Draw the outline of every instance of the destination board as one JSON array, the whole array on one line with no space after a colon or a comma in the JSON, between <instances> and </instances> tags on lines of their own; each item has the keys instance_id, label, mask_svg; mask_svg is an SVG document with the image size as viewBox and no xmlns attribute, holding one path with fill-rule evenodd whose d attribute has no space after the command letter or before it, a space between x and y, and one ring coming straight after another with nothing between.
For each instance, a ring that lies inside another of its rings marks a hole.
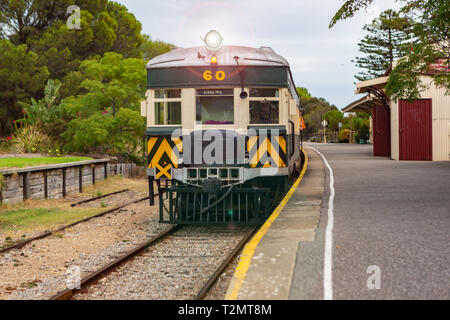
<instances>
[{"instance_id":1,"label":"destination board","mask_svg":"<svg viewBox=\"0 0 450 320\"><path fill-rule=\"evenodd\" d=\"M243 85L245 87L273 87L277 88L284 87L288 87L288 68L283 66L277 67L271 67L249 66L244 67L230 66L206 66L204 67L184 67L162 68L156 68L148 69L148 81L147 85L148 89L167 88L206 87L239 87Z\"/></svg>"},{"instance_id":2,"label":"destination board","mask_svg":"<svg viewBox=\"0 0 450 320\"><path fill-rule=\"evenodd\" d=\"M197 92L197 96L233 96L234 94L233 89L198 89Z\"/></svg>"}]
</instances>

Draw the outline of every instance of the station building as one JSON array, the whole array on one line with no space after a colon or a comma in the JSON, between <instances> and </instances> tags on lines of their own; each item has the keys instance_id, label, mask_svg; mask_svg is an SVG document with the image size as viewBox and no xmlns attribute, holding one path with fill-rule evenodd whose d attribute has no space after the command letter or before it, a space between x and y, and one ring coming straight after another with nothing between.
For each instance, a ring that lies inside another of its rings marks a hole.
<instances>
[{"instance_id":1,"label":"station building","mask_svg":"<svg viewBox=\"0 0 450 320\"><path fill-rule=\"evenodd\" d=\"M430 85L420 93L420 99L410 102L401 99L396 102L387 97L384 89L388 81L390 68L383 77L360 82L356 86L356 94L365 94L365 96L353 102L343 109L344 113L361 112L371 113L371 136L374 156L390 157L395 160L426 161L450 161L450 95L446 95L446 89L435 85L431 77L426 75L421 76L421 81Z\"/></svg>"}]
</instances>

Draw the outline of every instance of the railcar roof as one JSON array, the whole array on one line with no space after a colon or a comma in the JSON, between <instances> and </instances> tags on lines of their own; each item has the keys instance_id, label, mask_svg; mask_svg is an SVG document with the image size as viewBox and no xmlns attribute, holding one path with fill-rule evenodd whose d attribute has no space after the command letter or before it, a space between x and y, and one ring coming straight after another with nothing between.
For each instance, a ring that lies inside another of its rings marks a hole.
<instances>
[{"instance_id":1,"label":"railcar roof","mask_svg":"<svg viewBox=\"0 0 450 320\"><path fill-rule=\"evenodd\" d=\"M224 46L221 50L217 51L216 55L218 59L218 65L225 66L236 66L237 64L234 57L238 57L239 65L248 66L284 66L289 67L288 61L278 54L270 47L253 48L240 46ZM178 48L170 52L156 57L149 61L147 65L147 69L156 68L199 66L209 66L212 53L203 47L195 47L191 48ZM198 58L201 56L206 58Z\"/></svg>"},{"instance_id":2,"label":"railcar roof","mask_svg":"<svg viewBox=\"0 0 450 320\"><path fill-rule=\"evenodd\" d=\"M288 61L278 54L271 47L265 47L255 48L240 46L225 46L214 54L217 56L219 66L236 66L237 64L235 57L239 57L238 62L240 66L265 66L269 67L273 66L284 67L288 68L289 88L293 97L297 102L297 104L300 108L300 100L293 80ZM204 47L194 47L190 48L178 48L154 58L147 63L147 69L167 68L188 67L198 67L211 66L210 59L213 54Z\"/></svg>"}]
</instances>

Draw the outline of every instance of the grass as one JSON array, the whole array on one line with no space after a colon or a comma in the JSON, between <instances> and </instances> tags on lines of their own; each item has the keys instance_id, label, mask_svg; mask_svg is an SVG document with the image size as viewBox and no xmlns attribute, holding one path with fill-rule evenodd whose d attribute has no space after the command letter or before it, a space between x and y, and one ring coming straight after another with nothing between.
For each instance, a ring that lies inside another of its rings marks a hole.
<instances>
[{"instance_id":1,"label":"grass","mask_svg":"<svg viewBox=\"0 0 450 320\"><path fill-rule=\"evenodd\" d=\"M15 229L19 229L23 232L25 230L35 229L37 227L47 229L60 225L68 224L68 223L82 219L85 217L101 212L103 210L96 208L97 209L89 208L91 209L79 208L72 209L66 208L60 208L57 207L53 208L27 208L9 211L0 214L0 230L6 230L11 229L13 225Z\"/></svg>"},{"instance_id":2,"label":"grass","mask_svg":"<svg viewBox=\"0 0 450 320\"><path fill-rule=\"evenodd\" d=\"M45 165L66 163L79 161L92 160L92 158L88 157L44 157L40 158L0 158L0 169L9 168L21 168L35 166Z\"/></svg>"},{"instance_id":3,"label":"grass","mask_svg":"<svg viewBox=\"0 0 450 320\"><path fill-rule=\"evenodd\" d=\"M127 188L137 191L148 192L148 183L145 179L139 180L128 179L118 176L111 176L107 180L99 181L94 185L84 188L83 193L75 195L75 198L68 199L46 200L28 200L23 203L13 205L9 204L4 204L0 205L0 248L3 242L11 244L19 238L28 238L31 233L41 233L48 230L54 230L61 226L69 224L97 214L106 210L106 203L101 203L97 208L89 207L76 207L72 208L70 204L77 201L78 198L95 197L98 193L105 194Z\"/></svg>"},{"instance_id":4,"label":"grass","mask_svg":"<svg viewBox=\"0 0 450 320\"><path fill-rule=\"evenodd\" d=\"M109 179L99 181L94 185L90 185L83 189L83 194L93 197L99 196L110 193L125 189L128 189L148 193L148 181L143 179L127 179L121 176L111 176L107 178Z\"/></svg>"}]
</instances>

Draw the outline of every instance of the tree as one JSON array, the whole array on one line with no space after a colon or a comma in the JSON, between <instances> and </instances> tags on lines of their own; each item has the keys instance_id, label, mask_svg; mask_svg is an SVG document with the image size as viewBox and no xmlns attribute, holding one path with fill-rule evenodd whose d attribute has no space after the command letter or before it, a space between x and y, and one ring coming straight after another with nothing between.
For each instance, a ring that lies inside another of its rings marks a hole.
<instances>
[{"instance_id":1,"label":"tree","mask_svg":"<svg viewBox=\"0 0 450 320\"><path fill-rule=\"evenodd\" d=\"M115 117L105 113L96 112L84 119L73 119L69 124L67 130L63 135L66 139L65 150L69 152L77 151L86 153L93 152L97 152L103 154L112 154L134 162L140 163L143 161L142 156L138 154L140 143L142 139L144 120L137 111L124 108L120 110Z\"/></svg>"},{"instance_id":2,"label":"tree","mask_svg":"<svg viewBox=\"0 0 450 320\"><path fill-rule=\"evenodd\" d=\"M329 111L333 110L337 110L337 107L328 103L325 99L313 97L309 99L301 98L301 104L304 108L304 112L303 117L305 121L306 127L305 131L306 135L316 134L318 131L322 129L322 123L324 115Z\"/></svg>"},{"instance_id":3,"label":"tree","mask_svg":"<svg viewBox=\"0 0 450 320\"><path fill-rule=\"evenodd\" d=\"M117 52L125 58L135 58L134 63L139 66L139 71L135 68L131 77L145 79L145 69L142 63L143 52L148 58L171 50L176 47L161 41L153 41L147 36L141 35L142 25L126 7L113 1L105 0L0 0L0 39L7 39L9 46L0 46L0 81L0 96L1 134L8 134L13 129L12 120L21 117L18 101L29 104L31 96L38 102L44 95L44 87L47 79L59 79L62 84L58 92L58 101L68 97L80 97L89 94L91 99L93 93L89 85L108 84L106 77L99 82L86 76L86 65L109 52ZM111 106L114 115L124 105L134 104L136 100L126 93L129 87L120 87L123 83L115 77L116 82L112 81L105 87L101 89L105 98L98 95L95 99L104 101L102 108ZM81 29L70 30L67 25L69 14L66 9L73 4L81 8ZM72 114L64 113L64 121L71 121ZM17 45L17 52L5 52L13 49ZM146 86L139 83L139 92ZM20 76L16 74L16 69L22 72ZM128 102L120 97L127 96ZM34 76L33 81L29 78ZM88 105L92 105L91 100Z\"/></svg>"},{"instance_id":4,"label":"tree","mask_svg":"<svg viewBox=\"0 0 450 320\"><path fill-rule=\"evenodd\" d=\"M80 67L80 74L84 79L80 85L84 93L64 99L60 105L65 116L70 119L67 130L62 135L66 143L65 149L69 152L78 151L85 152L92 151L124 156L127 159L138 161L137 151L143 134L144 120L140 115L139 106L144 96L146 88L146 74L144 60L137 58L124 59L119 53L107 53L101 58L95 58L84 61Z\"/></svg>"},{"instance_id":5,"label":"tree","mask_svg":"<svg viewBox=\"0 0 450 320\"><path fill-rule=\"evenodd\" d=\"M365 9L369 7L374 1L375 0L346 0L345 2L333 17L329 25L329 28L332 28L338 21L347 19L348 18L353 17L356 12L362 9Z\"/></svg>"},{"instance_id":6,"label":"tree","mask_svg":"<svg viewBox=\"0 0 450 320\"><path fill-rule=\"evenodd\" d=\"M304 99L308 100L312 97L307 88L301 87L297 87L297 91L300 97Z\"/></svg>"},{"instance_id":7,"label":"tree","mask_svg":"<svg viewBox=\"0 0 450 320\"><path fill-rule=\"evenodd\" d=\"M79 7L83 10L89 12L95 17L103 11L105 11L109 0L19 0L0 0L0 23L4 23L0 27L0 31L4 36L9 38L15 45L23 44L27 44L28 38L42 33L50 26L59 21L66 22L69 16L67 10L70 6L75 5Z\"/></svg>"},{"instance_id":8,"label":"tree","mask_svg":"<svg viewBox=\"0 0 450 320\"><path fill-rule=\"evenodd\" d=\"M328 123L328 128L329 128L333 131L339 131L339 123L342 123L344 116L344 115L341 111L337 110L331 110L327 112L326 112L323 117Z\"/></svg>"},{"instance_id":9,"label":"tree","mask_svg":"<svg viewBox=\"0 0 450 320\"><path fill-rule=\"evenodd\" d=\"M36 33L41 32L57 20L65 18L67 15L66 11L71 1L67 0L56 1L44 0L23 0L19 1L15 0L0 0L0 29L2 34L10 39L15 45L26 44L28 37Z\"/></svg>"},{"instance_id":10,"label":"tree","mask_svg":"<svg viewBox=\"0 0 450 320\"><path fill-rule=\"evenodd\" d=\"M1 134L4 135L12 130L12 121L18 119L21 115L21 109L18 105L18 101L24 101L33 96L38 96L40 91L44 86L50 73L45 66L40 67L38 64L38 57L34 52L30 51L26 45L21 45L17 47L8 40L0 40L0 127Z\"/></svg>"},{"instance_id":11,"label":"tree","mask_svg":"<svg viewBox=\"0 0 450 320\"><path fill-rule=\"evenodd\" d=\"M141 35L142 27L141 23L137 20L133 14L129 12L126 7L115 2L109 1L107 8L110 15L117 23L117 27L115 31L116 39L109 51L120 53L126 58L141 57L141 52L140 47L146 40L145 36Z\"/></svg>"},{"instance_id":12,"label":"tree","mask_svg":"<svg viewBox=\"0 0 450 320\"><path fill-rule=\"evenodd\" d=\"M146 89L146 76L145 63L140 59L135 58L123 59L123 56L117 53L107 53L101 58L94 58L83 62L80 67L80 73L84 79L81 84L81 88L86 92L84 94L66 99L63 104L70 116L82 118L91 114L95 111L103 111L108 110L114 116L120 108L132 108L139 111L139 104L144 96Z\"/></svg>"},{"instance_id":13,"label":"tree","mask_svg":"<svg viewBox=\"0 0 450 320\"><path fill-rule=\"evenodd\" d=\"M363 29L367 32L364 38L358 43L359 51L365 54L365 56L356 58L355 62L357 67L365 70L358 73L355 77L357 80L362 81L380 77L384 74L390 65L397 59L407 54L410 49L410 41L412 38L412 23L405 17L400 16L400 14L392 10L386 10L369 25L365 25Z\"/></svg>"},{"instance_id":14,"label":"tree","mask_svg":"<svg viewBox=\"0 0 450 320\"><path fill-rule=\"evenodd\" d=\"M416 22L414 29L414 33L418 40L412 49L411 53L398 61L398 63L392 71L385 91L395 100L405 98L411 100L420 98L420 92L426 89L432 82L437 86L446 89L446 93L450 95L450 37L449 33L450 27L450 2L447 0L428 0L426 1L410 0L407 5L402 8L403 13L410 15ZM422 79L423 74L431 77L432 81L423 82Z\"/></svg>"},{"instance_id":15,"label":"tree","mask_svg":"<svg viewBox=\"0 0 450 320\"><path fill-rule=\"evenodd\" d=\"M366 113L357 113L356 117L352 117L351 120L352 124L352 128L357 134L360 139L363 139L368 140L369 138L370 122L369 115Z\"/></svg>"},{"instance_id":16,"label":"tree","mask_svg":"<svg viewBox=\"0 0 450 320\"><path fill-rule=\"evenodd\" d=\"M176 47L175 45L161 41L157 40L152 40L150 36L148 35L143 35L144 40L143 41L142 45L140 46L139 51L142 52L143 59L148 62L148 61L157 56L168 52L175 49Z\"/></svg>"},{"instance_id":17,"label":"tree","mask_svg":"<svg viewBox=\"0 0 450 320\"><path fill-rule=\"evenodd\" d=\"M416 38L416 42L411 53L399 60L397 65L395 66L390 74L388 83L386 87L386 92L395 100L402 98L411 100L420 98L420 92L430 84L421 82L421 75L426 75L430 76L434 83L438 86L446 89L447 94L450 94L450 75L449 71L450 49L450 40L448 31L450 28L450 4L448 0L404 0L405 3L401 10L402 13L408 16L415 22L413 31ZM374 2L374 0L347 0L331 20L329 27L333 27L338 21L346 19L353 16L358 10L366 8Z\"/></svg>"},{"instance_id":18,"label":"tree","mask_svg":"<svg viewBox=\"0 0 450 320\"><path fill-rule=\"evenodd\" d=\"M78 69L80 62L91 57L113 51L120 53L126 57L142 57L138 49L144 41L141 35L142 27L133 14L129 13L126 7L117 3L106 0L27 0L23 1L9 0L0 0L0 7L3 11L0 15L0 22L4 22L3 34L16 44L25 44L39 56L39 63L48 67L52 78L62 79L68 72ZM67 26L68 15L67 8L72 5L77 5L81 10L81 25L80 29L69 30Z\"/></svg>"}]
</instances>

